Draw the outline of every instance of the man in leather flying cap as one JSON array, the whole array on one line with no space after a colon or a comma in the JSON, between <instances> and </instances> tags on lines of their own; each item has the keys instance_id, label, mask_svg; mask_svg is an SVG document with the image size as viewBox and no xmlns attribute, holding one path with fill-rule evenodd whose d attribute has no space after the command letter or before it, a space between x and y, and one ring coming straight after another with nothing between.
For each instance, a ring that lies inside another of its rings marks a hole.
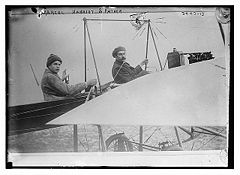
<instances>
[{"instance_id":1,"label":"man in leather flying cap","mask_svg":"<svg viewBox=\"0 0 240 175\"><path fill-rule=\"evenodd\" d=\"M130 66L130 64L126 62L126 50L124 47L120 46L113 50L112 55L115 59L115 61L112 68L112 75L115 83L122 84L128 82L137 78L145 75L149 73L141 68L148 63L148 59L144 59L141 63L134 68L135 67Z\"/></svg>"}]
</instances>

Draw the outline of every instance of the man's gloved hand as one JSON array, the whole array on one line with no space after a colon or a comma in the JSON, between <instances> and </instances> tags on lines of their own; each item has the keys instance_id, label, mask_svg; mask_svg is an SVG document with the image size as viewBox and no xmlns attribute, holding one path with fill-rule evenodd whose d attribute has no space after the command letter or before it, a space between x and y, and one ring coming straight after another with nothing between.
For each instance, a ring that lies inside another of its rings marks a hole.
<instances>
[{"instance_id":1,"label":"man's gloved hand","mask_svg":"<svg viewBox=\"0 0 240 175\"><path fill-rule=\"evenodd\" d=\"M148 64L148 59L144 59L140 64L140 66L143 66Z\"/></svg>"},{"instance_id":2,"label":"man's gloved hand","mask_svg":"<svg viewBox=\"0 0 240 175\"><path fill-rule=\"evenodd\" d=\"M65 69L62 74L62 81L65 81L68 85L69 81L69 74L66 73L66 69Z\"/></svg>"},{"instance_id":3,"label":"man's gloved hand","mask_svg":"<svg viewBox=\"0 0 240 175\"><path fill-rule=\"evenodd\" d=\"M97 79L92 79L88 81L87 82L87 86L95 86L97 83Z\"/></svg>"}]
</instances>

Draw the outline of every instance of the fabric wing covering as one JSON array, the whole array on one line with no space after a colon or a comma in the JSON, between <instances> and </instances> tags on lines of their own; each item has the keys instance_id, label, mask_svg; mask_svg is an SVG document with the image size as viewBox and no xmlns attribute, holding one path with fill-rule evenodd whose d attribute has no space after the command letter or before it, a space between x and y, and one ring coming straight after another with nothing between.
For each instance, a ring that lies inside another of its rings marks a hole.
<instances>
[{"instance_id":1,"label":"fabric wing covering","mask_svg":"<svg viewBox=\"0 0 240 175\"><path fill-rule=\"evenodd\" d=\"M228 91L226 80L226 71L223 66L226 64L217 65L219 62L224 64L224 59L214 59L212 60L201 62L153 73L124 84L87 102L55 119L49 122L48 124L98 124L121 125L167 125L196 126L224 126L228 123L227 100Z\"/></svg>"}]
</instances>

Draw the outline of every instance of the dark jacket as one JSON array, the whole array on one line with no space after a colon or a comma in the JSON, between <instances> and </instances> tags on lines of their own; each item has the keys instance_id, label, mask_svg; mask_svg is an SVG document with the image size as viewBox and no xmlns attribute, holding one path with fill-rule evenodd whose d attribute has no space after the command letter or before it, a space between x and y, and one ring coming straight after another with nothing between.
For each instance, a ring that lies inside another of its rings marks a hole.
<instances>
[{"instance_id":1,"label":"dark jacket","mask_svg":"<svg viewBox=\"0 0 240 175\"><path fill-rule=\"evenodd\" d=\"M143 70L140 65L136 66L135 68L131 66L126 62L123 62L116 60L113 65L112 70L112 75L115 83L121 84L124 83L128 82L138 77L139 77L139 73Z\"/></svg>"},{"instance_id":2,"label":"dark jacket","mask_svg":"<svg viewBox=\"0 0 240 175\"><path fill-rule=\"evenodd\" d=\"M62 81L58 74L52 72L48 69L46 69L43 75L41 83L41 88L44 96L44 100L47 101L60 100L70 98L72 98L78 94L87 87L85 83L79 83L75 85L69 85Z\"/></svg>"}]
</instances>

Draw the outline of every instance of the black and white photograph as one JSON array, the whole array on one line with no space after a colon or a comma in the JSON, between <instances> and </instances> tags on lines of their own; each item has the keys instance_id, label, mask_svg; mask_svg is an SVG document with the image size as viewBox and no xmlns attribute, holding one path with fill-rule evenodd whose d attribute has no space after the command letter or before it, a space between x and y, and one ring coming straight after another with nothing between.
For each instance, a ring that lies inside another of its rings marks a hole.
<instances>
[{"instance_id":1,"label":"black and white photograph","mask_svg":"<svg viewBox=\"0 0 240 175\"><path fill-rule=\"evenodd\" d=\"M19 6L5 5L6 41L6 167L11 169L18 168L61 168L65 167L82 168L94 167L163 168L233 168L233 111L230 111L231 104L231 87L233 51L233 5L217 5L201 6L179 5L163 6L125 5L84 5L80 6L48 5Z\"/></svg>"}]
</instances>

